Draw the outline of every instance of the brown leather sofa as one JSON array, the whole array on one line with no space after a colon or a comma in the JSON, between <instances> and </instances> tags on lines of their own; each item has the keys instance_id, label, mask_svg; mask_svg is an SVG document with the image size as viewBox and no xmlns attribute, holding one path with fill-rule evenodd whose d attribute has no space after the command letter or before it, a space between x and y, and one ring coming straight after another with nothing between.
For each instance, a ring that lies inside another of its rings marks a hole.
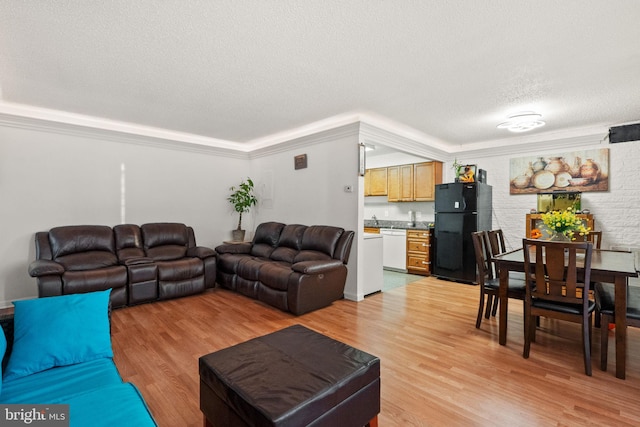
<instances>
[{"instance_id":1,"label":"brown leather sofa","mask_svg":"<svg viewBox=\"0 0 640 427\"><path fill-rule=\"evenodd\" d=\"M88 292L111 289L111 303L114 308L141 303L190 295L215 287L216 259L213 249L196 246L194 233L192 228L180 223L151 223L142 225L125 224L113 227L94 225L66 226L54 228L47 232L37 232L35 237L36 259L29 265L29 274L37 279L39 297Z\"/></svg>"},{"instance_id":2,"label":"brown leather sofa","mask_svg":"<svg viewBox=\"0 0 640 427\"><path fill-rule=\"evenodd\" d=\"M330 305L334 301L343 297L347 273L346 267L355 232L332 226L287 225L276 222L268 222L258 225L253 241L249 243L227 244L216 247L217 257L217 283L225 287L283 310L298 315Z\"/></svg>"}]
</instances>

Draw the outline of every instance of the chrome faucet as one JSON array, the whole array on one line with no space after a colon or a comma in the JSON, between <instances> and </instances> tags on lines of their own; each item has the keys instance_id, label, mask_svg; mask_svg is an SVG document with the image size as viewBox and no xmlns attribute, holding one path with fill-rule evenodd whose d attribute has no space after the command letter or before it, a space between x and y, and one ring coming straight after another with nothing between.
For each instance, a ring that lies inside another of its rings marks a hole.
<instances>
[{"instance_id":1,"label":"chrome faucet","mask_svg":"<svg viewBox=\"0 0 640 427\"><path fill-rule=\"evenodd\" d=\"M372 217L373 222L374 220L374 226L378 226L379 224L378 220L375 214Z\"/></svg>"}]
</instances>

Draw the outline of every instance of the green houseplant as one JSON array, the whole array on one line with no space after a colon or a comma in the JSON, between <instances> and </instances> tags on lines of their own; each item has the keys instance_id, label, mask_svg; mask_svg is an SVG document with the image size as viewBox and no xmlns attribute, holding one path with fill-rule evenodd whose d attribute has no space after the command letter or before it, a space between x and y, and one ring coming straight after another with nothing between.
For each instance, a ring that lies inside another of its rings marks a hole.
<instances>
[{"instance_id":1,"label":"green houseplant","mask_svg":"<svg viewBox=\"0 0 640 427\"><path fill-rule=\"evenodd\" d=\"M246 181L242 181L237 187L235 186L230 187L231 193L227 200L232 204L234 209L239 215L238 228L232 231L233 241L240 241L244 240L245 230L242 229L242 214L248 212L252 206L256 205L257 199L253 193L254 189L254 182L248 177Z\"/></svg>"}]
</instances>

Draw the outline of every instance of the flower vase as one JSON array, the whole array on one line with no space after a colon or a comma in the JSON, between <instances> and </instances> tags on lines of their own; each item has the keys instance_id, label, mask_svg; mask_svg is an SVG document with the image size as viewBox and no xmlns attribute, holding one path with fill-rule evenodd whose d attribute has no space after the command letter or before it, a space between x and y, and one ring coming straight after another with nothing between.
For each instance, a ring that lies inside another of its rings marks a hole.
<instances>
[{"instance_id":1,"label":"flower vase","mask_svg":"<svg viewBox=\"0 0 640 427\"><path fill-rule=\"evenodd\" d=\"M554 231L549 239L549 241L563 242L569 242L572 240L562 232L556 231Z\"/></svg>"}]
</instances>

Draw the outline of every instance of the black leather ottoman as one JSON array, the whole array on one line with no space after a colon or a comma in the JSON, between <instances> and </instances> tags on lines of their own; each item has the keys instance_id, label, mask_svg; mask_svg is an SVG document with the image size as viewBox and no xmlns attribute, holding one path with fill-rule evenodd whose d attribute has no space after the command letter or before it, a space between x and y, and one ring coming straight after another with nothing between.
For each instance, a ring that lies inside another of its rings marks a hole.
<instances>
[{"instance_id":1,"label":"black leather ottoman","mask_svg":"<svg viewBox=\"0 0 640 427\"><path fill-rule=\"evenodd\" d=\"M376 357L299 325L295 325L204 356L199 359L200 385L200 407L204 415L204 425L212 427L256 426L302 426L361 427L365 425L377 426L377 415L380 410L380 360Z\"/></svg>"}]
</instances>

